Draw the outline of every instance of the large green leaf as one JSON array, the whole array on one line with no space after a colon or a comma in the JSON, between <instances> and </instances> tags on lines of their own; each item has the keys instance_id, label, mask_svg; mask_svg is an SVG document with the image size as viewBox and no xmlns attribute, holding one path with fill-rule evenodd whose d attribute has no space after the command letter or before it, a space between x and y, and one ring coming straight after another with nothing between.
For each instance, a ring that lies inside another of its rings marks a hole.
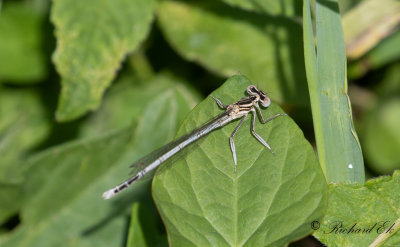
<instances>
[{"instance_id":1,"label":"large green leaf","mask_svg":"<svg viewBox=\"0 0 400 247\"><path fill-rule=\"evenodd\" d=\"M53 59L62 78L62 90L57 113L57 118L61 121L70 120L80 116L89 110L96 109L99 105L104 90L109 86L127 53L132 52L148 34L153 14L153 1L143 0L130 0L98 1L92 0L72 2L67 0L55 0L53 4L51 18L56 28L57 46Z\"/></svg>"},{"instance_id":2,"label":"large green leaf","mask_svg":"<svg viewBox=\"0 0 400 247\"><path fill-rule=\"evenodd\" d=\"M42 48L41 26L44 18L27 3L7 1L2 8L0 3L1 16L0 14L0 81L5 81L18 84L36 82L44 78L47 72L46 62Z\"/></svg>"},{"instance_id":3,"label":"large green leaf","mask_svg":"<svg viewBox=\"0 0 400 247\"><path fill-rule=\"evenodd\" d=\"M358 138L353 126L351 106L347 91L346 59L341 20L338 5L336 0L318 0L316 7L316 29L317 47L315 50L310 8L310 1L304 1L303 15L305 56L307 75L312 109L314 128L319 160L328 182L356 182L363 183L365 178L363 158Z\"/></svg>"},{"instance_id":4,"label":"large green leaf","mask_svg":"<svg viewBox=\"0 0 400 247\"><path fill-rule=\"evenodd\" d=\"M329 187L329 200L327 213L324 218L323 222L320 223L320 229L313 234L323 243L330 247L340 246L349 246L366 247L370 245L377 236L389 228L400 216L399 206L400 204L399 194L400 188L400 172L396 171L392 177L387 176L367 181L364 186L360 185L345 185L331 184ZM385 247L400 246L400 234L393 231L388 231L389 235L394 234L384 245ZM366 230L370 229L370 231L363 232L362 229Z\"/></svg>"},{"instance_id":5,"label":"large green leaf","mask_svg":"<svg viewBox=\"0 0 400 247\"><path fill-rule=\"evenodd\" d=\"M152 101L142 105L144 109L134 129L130 128L119 129L114 126L118 131L96 137L62 145L41 153L28 164L27 179L24 185L24 204L21 214L21 226L8 239L2 246L38 246L42 247L51 246L119 246L124 242L127 217L131 203L136 200L142 193L141 184L136 185L127 193L121 195L113 201L104 201L101 196L102 192L119 183L128 176L129 171L128 166L134 161L161 145L172 139L180 122L192 103L187 101L182 102L182 96L178 96L179 90L170 89L161 94L153 95ZM101 130L107 133L105 124ZM146 189L145 194L151 195Z\"/></svg>"},{"instance_id":6,"label":"large green leaf","mask_svg":"<svg viewBox=\"0 0 400 247\"><path fill-rule=\"evenodd\" d=\"M186 59L197 62L208 69L222 76L230 76L239 72L244 74L270 92L273 99L280 101L285 100L305 105L308 101L301 42L301 27L299 23L284 17L275 17L243 11L215 1L194 1L189 2L163 1L159 3L158 14L160 27L170 45Z\"/></svg>"},{"instance_id":7,"label":"large green leaf","mask_svg":"<svg viewBox=\"0 0 400 247\"><path fill-rule=\"evenodd\" d=\"M326 205L327 186L322 172L311 146L305 139L302 132L288 116L282 116L264 125L257 121L255 129L270 145L275 153L275 156L250 134L250 117L243 125L235 137L238 162L238 171L234 174L234 165L229 145L229 136L237 125L237 121L211 133L206 137L183 152L184 159L179 159L173 166L169 163L158 170L153 181L153 195L167 229L170 246L283 246L294 240L311 233L310 222L321 217ZM177 135L181 135L198 126L222 111L210 97L197 106L185 120ZM224 85L212 93L226 104L231 103L244 96L245 89L251 82L243 76L233 76ZM268 109L262 110L264 117L283 112L277 105L273 104Z\"/></svg>"}]
</instances>

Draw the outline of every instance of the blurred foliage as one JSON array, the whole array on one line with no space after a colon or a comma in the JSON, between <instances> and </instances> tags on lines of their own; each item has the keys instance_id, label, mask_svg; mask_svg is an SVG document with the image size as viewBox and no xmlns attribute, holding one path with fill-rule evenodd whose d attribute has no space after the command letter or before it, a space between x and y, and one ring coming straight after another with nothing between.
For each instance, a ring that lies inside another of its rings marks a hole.
<instances>
[{"instance_id":1,"label":"blurred foliage","mask_svg":"<svg viewBox=\"0 0 400 247\"><path fill-rule=\"evenodd\" d=\"M47 54L43 53L43 47L42 47L44 35L41 27L44 17L36 11L33 11L31 7L28 3L20 2L6 2L1 10L0 33L0 81L8 81L17 84L27 84L36 83L45 78L48 70L45 57Z\"/></svg>"},{"instance_id":2,"label":"blurred foliage","mask_svg":"<svg viewBox=\"0 0 400 247\"><path fill-rule=\"evenodd\" d=\"M182 121L181 133L195 125L184 117L205 97L233 74L243 74L262 89L287 112L302 129L306 138L315 146L313 127L305 69L302 24L302 2L294 0L275 1L209 0L204 1L122 0L107 1L29 0L2 0L0 7L0 246L138 246L166 246L166 233L152 201L149 184L145 182L138 184L123 196L109 202L101 200L101 193L128 176L130 163L173 139ZM353 108L355 126L360 138L366 167L371 176L390 174L400 167L400 63L399 1L389 0L339 0L348 57L349 93ZM337 209L339 204L350 203L367 207L365 214L385 213L384 207L376 209L372 187L389 198L397 193L398 177L398 172L392 177L379 178L364 185L329 186L334 199L329 202L328 215L350 217L348 210ZM178 238L176 225L198 215L183 216L179 211L186 199L164 198L167 194L157 194L156 199L175 204L166 209L166 204L160 207L171 238ZM286 191L268 202L283 210L282 204L293 206L289 214L278 210L276 216L255 210L257 217L279 222L279 214L301 217L306 200L291 201L290 187ZM298 224L299 230L289 233L295 227L274 223L283 244L310 233L307 223L308 218L301 221L284 221ZM192 118L204 120L217 110L209 98L191 114ZM156 178L158 190L169 183L176 194L181 192L177 182L165 176L176 171L169 169ZM282 119L259 130L268 136L272 127L277 130L297 128L294 123ZM318 173L314 157L304 139L294 150L310 152L310 169L302 175ZM244 93L236 88L232 94L226 93L220 96L232 101ZM321 191L302 189L303 196L317 198ZM229 130L221 131L221 145L229 146L225 136L234 126L227 126ZM287 145L278 135L270 139L274 146ZM194 189L188 195L205 192L191 184L185 189ZM242 142L238 155L248 145L254 145L252 140ZM218 149L204 141L200 145L206 145L218 157ZM207 231L207 227L201 224L192 226L192 230ZM218 226L224 219L215 215L200 218L211 217ZM255 190L247 203L263 195ZM280 109L274 104L266 114ZM326 244L336 240L320 238ZM222 199L214 195L208 195L204 198ZM281 177L295 182L300 178ZM272 178L264 187L271 189ZM347 239L350 246L358 241ZM247 183L252 181L262 173L254 175ZM224 209L218 208L220 213L228 213ZM189 180L191 173L183 175Z\"/></svg>"},{"instance_id":3,"label":"blurred foliage","mask_svg":"<svg viewBox=\"0 0 400 247\"><path fill-rule=\"evenodd\" d=\"M343 18L344 34L344 38L346 43L347 57L352 60L359 58L363 55L383 39L393 33L393 32L400 23L400 2L395 0L365 0L347 13ZM368 11L373 9L375 11Z\"/></svg>"},{"instance_id":4,"label":"blurred foliage","mask_svg":"<svg viewBox=\"0 0 400 247\"><path fill-rule=\"evenodd\" d=\"M225 2L233 6L241 7L240 8L257 12L266 13L272 15L297 16L301 15L301 7L302 5L300 1L293 0L273 1L253 0L255 1L237 0L222 0Z\"/></svg>"},{"instance_id":5,"label":"blurred foliage","mask_svg":"<svg viewBox=\"0 0 400 247\"><path fill-rule=\"evenodd\" d=\"M365 156L371 165L371 169L380 174L390 174L395 169L400 167L400 160L399 156L400 150L400 133L399 129L400 123L400 85L399 81L400 75L400 64L396 64L389 68L389 69L384 75L379 85L376 86L376 102L366 114L365 121L364 138Z\"/></svg>"}]
</instances>

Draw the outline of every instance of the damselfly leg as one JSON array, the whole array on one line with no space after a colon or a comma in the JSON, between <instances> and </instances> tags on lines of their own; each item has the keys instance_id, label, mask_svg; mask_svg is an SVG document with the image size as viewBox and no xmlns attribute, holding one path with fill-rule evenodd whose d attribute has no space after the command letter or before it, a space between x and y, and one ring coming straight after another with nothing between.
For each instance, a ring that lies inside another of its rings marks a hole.
<instances>
[{"instance_id":1,"label":"damselfly leg","mask_svg":"<svg viewBox=\"0 0 400 247\"><path fill-rule=\"evenodd\" d=\"M251 131L254 137L259 141L267 148L271 151L272 154L274 154L274 153L271 148L265 140L259 135L255 132L255 126L254 128L255 124L256 114L253 110L252 112L252 116L251 127Z\"/></svg>"},{"instance_id":2,"label":"damselfly leg","mask_svg":"<svg viewBox=\"0 0 400 247\"><path fill-rule=\"evenodd\" d=\"M284 116L288 114L277 114L269 118L264 120L263 116L261 112L261 108L260 110L259 106L256 105L255 107L260 118L260 121L264 124L275 118L280 116Z\"/></svg>"},{"instance_id":3,"label":"damselfly leg","mask_svg":"<svg viewBox=\"0 0 400 247\"><path fill-rule=\"evenodd\" d=\"M264 119L260 109L258 105L254 105L254 106L256 110L252 109L251 111L252 115L251 128L251 132L256 139L267 148L271 151L272 154L275 154L272 150L268 143L258 134L255 131L255 124L256 114L258 114L261 122L264 124L275 118L279 116L288 115L286 114L277 114L267 119ZM230 146L233 157L234 163L234 171L236 174L237 168L237 161L236 150L233 138L237 132L244 122L247 117L246 113L241 119L239 123L232 133L229 139L230 141ZM215 100L217 104L220 108L224 109L228 108L229 105L224 105L221 100L211 95L211 97Z\"/></svg>"},{"instance_id":4,"label":"damselfly leg","mask_svg":"<svg viewBox=\"0 0 400 247\"><path fill-rule=\"evenodd\" d=\"M259 116L262 123L264 124L268 122L277 117L286 115L288 114L277 114L271 117L264 120L264 118L258 105L255 105L257 112L253 109L251 111L252 115L251 124L251 132L256 139L267 148L271 151L272 154L275 154L272 150L270 146L268 144L260 135L256 133L254 126L255 126L256 114L258 113ZM234 169L236 174L237 166L236 149L235 144L233 140L233 138L236 134L246 119L247 118L247 114L241 118L241 119L239 123L233 131L230 137L229 138L229 143L231 148L234 164L235 162L235 167ZM221 100L211 95L210 95L215 101L220 108L225 109L230 105L224 105Z\"/></svg>"},{"instance_id":5,"label":"damselfly leg","mask_svg":"<svg viewBox=\"0 0 400 247\"><path fill-rule=\"evenodd\" d=\"M240 121L236 128L235 129L232 133L229 139L230 141L230 145L233 156L234 162L234 171L236 174L237 168L237 163L236 152L235 145L233 139L238 130L244 122L247 116L246 114Z\"/></svg>"},{"instance_id":6,"label":"damselfly leg","mask_svg":"<svg viewBox=\"0 0 400 247\"><path fill-rule=\"evenodd\" d=\"M226 109L229 105L224 105L222 102L220 102L222 101L217 98L211 95L210 95L216 102L218 106L222 109Z\"/></svg>"}]
</instances>

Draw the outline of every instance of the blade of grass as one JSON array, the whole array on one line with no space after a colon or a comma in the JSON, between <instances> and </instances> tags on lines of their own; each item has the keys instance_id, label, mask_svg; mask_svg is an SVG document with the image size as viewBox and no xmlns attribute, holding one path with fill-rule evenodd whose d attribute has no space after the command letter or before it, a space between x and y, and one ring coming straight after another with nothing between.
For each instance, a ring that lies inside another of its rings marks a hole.
<instances>
[{"instance_id":1,"label":"blade of grass","mask_svg":"<svg viewBox=\"0 0 400 247\"><path fill-rule=\"evenodd\" d=\"M390 237L397 233L397 232L400 228L400 218L398 218L393 225L392 225L382 233L373 241L369 247L379 247L383 245Z\"/></svg>"},{"instance_id":2,"label":"blade of grass","mask_svg":"<svg viewBox=\"0 0 400 247\"><path fill-rule=\"evenodd\" d=\"M314 39L312 28L310 5L310 0L305 0L303 8L304 40L306 69L310 95L317 148L320 163L328 182L357 182L363 184L365 179L363 160L361 150L356 133L353 126L352 119L351 105L347 95L346 62L345 48L340 16L337 1L333 0L320 0L316 2L316 21L317 53L315 52Z\"/></svg>"}]
</instances>

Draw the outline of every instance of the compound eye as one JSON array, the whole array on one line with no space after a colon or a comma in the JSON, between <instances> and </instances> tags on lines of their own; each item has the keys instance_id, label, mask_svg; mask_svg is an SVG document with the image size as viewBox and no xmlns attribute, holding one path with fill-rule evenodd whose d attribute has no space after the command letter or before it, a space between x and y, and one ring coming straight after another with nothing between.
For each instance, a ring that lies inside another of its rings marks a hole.
<instances>
[{"instance_id":1,"label":"compound eye","mask_svg":"<svg viewBox=\"0 0 400 247\"><path fill-rule=\"evenodd\" d=\"M260 99L260 102L263 107L268 107L271 103L270 99L268 99L270 98L266 96L262 99Z\"/></svg>"},{"instance_id":2,"label":"compound eye","mask_svg":"<svg viewBox=\"0 0 400 247\"><path fill-rule=\"evenodd\" d=\"M249 95L254 95L258 94L258 90L257 89L254 85L250 85L249 87L248 85L247 92Z\"/></svg>"}]
</instances>

